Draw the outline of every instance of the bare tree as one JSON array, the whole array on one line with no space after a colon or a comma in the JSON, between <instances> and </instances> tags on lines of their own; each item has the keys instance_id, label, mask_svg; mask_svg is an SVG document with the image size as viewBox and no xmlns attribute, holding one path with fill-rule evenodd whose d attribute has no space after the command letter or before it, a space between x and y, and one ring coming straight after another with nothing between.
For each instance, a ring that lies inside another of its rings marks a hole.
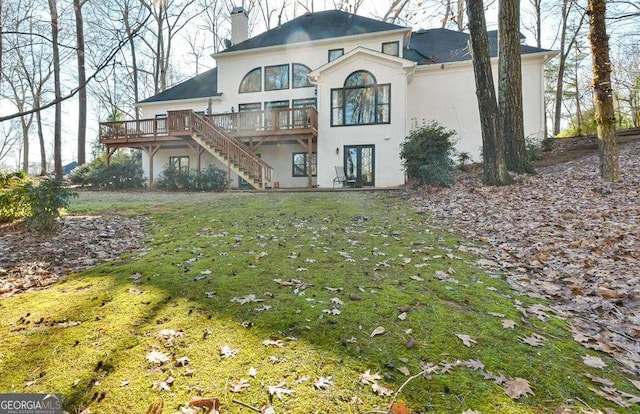
<instances>
[{"instance_id":1,"label":"bare tree","mask_svg":"<svg viewBox=\"0 0 640 414\"><path fill-rule=\"evenodd\" d=\"M506 164L504 139L501 132L499 115L489 53L488 37L486 29L483 0L466 0L470 32L472 57L476 86L476 90L481 122L483 145L483 159L484 173L483 180L486 185L506 185L511 184L512 180L508 173Z\"/></svg>"},{"instance_id":2,"label":"bare tree","mask_svg":"<svg viewBox=\"0 0 640 414\"><path fill-rule=\"evenodd\" d=\"M600 176L605 180L611 182L621 181L618 159L618 146L615 128L615 116L613 104L613 94L611 82L611 64L609 56L609 45L606 27L606 0L588 0L588 10L590 29L589 38L591 46L593 61L593 77L594 99L596 110L596 118L599 143Z\"/></svg>"},{"instance_id":3,"label":"bare tree","mask_svg":"<svg viewBox=\"0 0 640 414\"><path fill-rule=\"evenodd\" d=\"M11 123L10 125L0 124L0 163L12 152L14 148L20 140L20 135L16 132L20 127Z\"/></svg>"},{"instance_id":4,"label":"bare tree","mask_svg":"<svg viewBox=\"0 0 640 414\"><path fill-rule=\"evenodd\" d=\"M56 103L55 105L54 136L54 169L56 178L61 179L63 175L62 160L61 140L62 110L61 106L62 102L61 99L62 95L61 90L61 74L60 59L58 41L58 33L59 29L58 22L58 14L56 0L48 0L51 19L52 44L54 81L54 91Z\"/></svg>"},{"instance_id":5,"label":"bare tree","mask_svg":"<svg viewBox=\"0 0 640 414\"><path fill-rule=\"evenodd\" d=\"M560 39L560 50L556 88L554 122L553 134L556 135L560 132L562 113L564 78L566 63L574 43L575 43L586 16L584 10L575 6L573 0L562 0ZM571 18L574 14L577 14L577 23L570 29Z\"/></svg>"},{"instance_id":6,"label":"bare tree","mask_svg":"<svg viewBox=\"0 0 640 414\"><path fill-rule=\"evenodd\" d=\"M76 27L77 62L78 72L78 87L79 91L78 96L79 107L77 139L77 161L79 165L83 165L86 161L86 144L87 110L87 92L85 87L86 79L85 56L84 23L83 21L82 8L88 0L73 0L73 6L75 15Z\"/></svg>"},{"instance_id":7,"label":"bare tree","mask_svg":"<svg viewBox=\"0 0 640 414\"><path fill-rule=\"evenodd\" d=\"M535 171L528 159L525 142L523 116L521 55L520 36L520 0L500 0L498 17L499 25L498 37L499 73L498 79L499 95L499 104L502 132L505 141L506 157L507 170L519 173L534 173Z\"/></svg>"}]
</instances>

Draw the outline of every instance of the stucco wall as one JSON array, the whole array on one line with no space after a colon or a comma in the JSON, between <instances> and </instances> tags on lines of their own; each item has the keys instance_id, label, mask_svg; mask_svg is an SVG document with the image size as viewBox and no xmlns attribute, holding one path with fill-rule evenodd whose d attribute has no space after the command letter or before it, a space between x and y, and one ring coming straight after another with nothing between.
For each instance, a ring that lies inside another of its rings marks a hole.
<instances>
[{"instance_id":1,"label":"stucco wall","mask_svg":"<svg viewBox=\"0 0 640 414\"><path fill-rule=\"evenodd\" d=\"M468 152L476 160L480 159L482 140L479 112L475 89L475 81L471 61L452 64L432 65L417 69L409 86L408 109L407 115L410 129L424 121L436 120L444 126L457 132L458 138L456 149L460 152ZM525 136L543 137L544 129L543 89L543 67L540 55L535 59L522 59L523 81L523 104ZM497 89L497 62L494 58L492 67L495 85Z\"/></svg>"},{"instance_id":2,"label":"stucco wall","mask_svg":"<svg viewBox=\"0 0 640 414\"><path fill-rule=\"evenodd\" d=\"M361 53L353 56L321 73L318 85L319 105L319 123L318 156L319 160L318 175L318 186L323 187L332 186L335 175L335 166L344 164L344 145L375 145L375 187L390 187L404 184L404 174L399 156L400 144L405 137L406 123L406 72L399 63ZM359 70L367 70L374 75L378 84L391 83L390 116L390 123L358 126L331 126L331 89L343 87L346 78L352 73Z\"/></svg>"}]
</instances>

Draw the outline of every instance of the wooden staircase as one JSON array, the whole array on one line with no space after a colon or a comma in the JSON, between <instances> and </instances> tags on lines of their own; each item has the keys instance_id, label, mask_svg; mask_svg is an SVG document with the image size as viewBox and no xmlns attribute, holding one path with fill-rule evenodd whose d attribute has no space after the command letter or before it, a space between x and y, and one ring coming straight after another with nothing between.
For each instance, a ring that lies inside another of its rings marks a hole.
<instances>
[{"instance_id":1,"label":"wooden staircase","mask_svg":"<svg viewBox=\"0 0 640 414\"><path fill-rule=\"evenodd\" d=\"M265 189L269 187L272 180L273 168L257 156L242 142L226 133L207 118L192 111L168 111L169 131L190 131L192 139L227 166L230 180L230 172L233 171L255 189Z\"/></svg>"}]
</instances>

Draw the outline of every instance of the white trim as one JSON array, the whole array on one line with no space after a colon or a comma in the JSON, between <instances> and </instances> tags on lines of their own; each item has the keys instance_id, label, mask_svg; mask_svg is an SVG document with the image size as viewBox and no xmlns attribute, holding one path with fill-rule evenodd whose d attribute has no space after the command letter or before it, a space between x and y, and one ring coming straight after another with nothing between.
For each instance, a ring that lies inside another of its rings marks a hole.
<instances>
[{"instance_id":1,"label":"white trim","mask_svg":"<svg viewBox=\"0 0 640 414\"><path fill-rule=\"evenodd\" d=\"M469 60L446 62L418 65L416 67L416 72L422 72L449 69L462 68L472 65L472 61L470 58ZM557 51L543 51L539 52L525 54L521 54L521 60L538 60L542 57L544 63L547 63L560 53ZM491 57L491 63L498 63L498 57Z\"/></svg>"},{"instance_id":2,"label":"white trim","mask_svg":"<svg viewBox=\"0 0 640 414\"><path fill-rule=\"evenodd\" d=\"M141 108L151 105L166 104L167 102L176 103L186 103L199 101L203 101L208 102L209 98L213 101L220 102L222 101L222 95L216 95L218 96L204 97L192 98L184 99L162 100L155 101L151 102L140 102L135 104L134 107Z\"/></svg>"},{"instance_id":3,"label":"white trim","mask_svg":"<svg viewBox=\"0 0 640 414\"><path fill-rule=\"evenodd\" d=\"M209 55L215 59L224 58L228 56L237 56L245 54L254 54L257 52L269 52L281 49L304 48L319 46L326 44L335 44L338 42L357 40L364 38L369 39L374 39L377 37L384 37L395 34L406 33L411 33L411 27L391 30L366 33L355 35L331 37L330 38L306 41L287 44L282 44L270 46L253 48L227 52L220 52Z\"/></svg>"},{"instance_id":4,"label":"white trim","mask_svg":"<svg viewBox=\"0 0 640 414\"><path fill-rule=\"evenodd\" d=\"M335 66L340 65L354 57L360 54L371 56L378 59L394 62L400 64L402 68L408 71L413 72L417 64L413 61L380 52L359 46L340 57L319 67L308 74L308 76L312 83L316 83L321 73Z\"/></svg>"}]
</instances>

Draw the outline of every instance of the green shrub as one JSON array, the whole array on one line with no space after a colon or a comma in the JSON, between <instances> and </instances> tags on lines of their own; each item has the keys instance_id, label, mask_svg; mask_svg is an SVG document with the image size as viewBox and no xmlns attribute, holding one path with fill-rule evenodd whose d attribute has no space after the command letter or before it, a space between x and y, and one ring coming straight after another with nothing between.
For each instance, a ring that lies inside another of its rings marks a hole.
<instances>
[{"instance_id":1,"label":"green shrub","mask_svg":"<svg viewBox=\"0 0 640 414\"><path fill-rule=\"evenodd\" d=\"M50 179L44 179L40 183L36 183L24 175L15 175L7 180L2 177L4 184L0 192L0 222L9 222L21 218L26 218L25 222L29 228L41 231L53 230L56 225L56 220L60 214L60 209L67 207L70 198L78 195L71 192L63 186L61 181Z\"/></svg>"},{"instance_id":2,"label":"green shrub","mask_svg":"<svg viewBox=\"0 0 640 414\"><path fill-rule=\"evenodd\" d=\"M103 159L99 158L95 159L90 163L85 164L75 169L69 177L72 183L83 186L90 185L96 189L113 189L117 190L139 188L144 187L145 183L140 159L135 155L124 155L126 156L115 158L108 167Z\"/></svg>"},{"instance_id":3,"label":"green shrub","mask_svg":"<svg viewBox=\"0 0 640 414\"><path fill-rule=\"evenodd\" d=\"M456 132L447 129L434 120L413 129L401 145L401 156L407 174L410 178L415 179L421 184L435 184L447 186L452 186L454 181L451 173L455 165L453 158Z\"/></svg>"},{"instance_id":4,"label":"green shrub","mask_svg":"<svg viewBox=\"0 0 640 414\"><path fill-rule=\"evenodd\" d=\"M199 174L195 169L188 172L182 171L178 169L173 165L167 164L156 181L155 184L157 188L172 191L184 190L189 191L222 191L226 188L227 182L227 176L226 172L211 165Z\"/></svg>"},{"instance_id":5,"label":"green shrub","mask_svg":"<svg viewBox=\"0 0 640 414\"><path fill-rule=\"evenodd\" d=\"M537 138L533 136L525 137L525 143L528 161L536 161L542 159L542 146L541 141Z\"/></svg>"},{"instance_id":6,"label":"green shrub","mask_svg":"<svg viewBox=\"0 0 640 414\"><path fill-rule=\"evenodd\" d=\"M28 190L32 184L30 179L23 173L0 174L0 222L10 222L19 218L25 217L30 213L30 208L27 199Z\"/></svg>"},{"instance_id":7,"label":"green shrub","mask_svg":"<svg viewBox=\"0 0 640 414\"><path fill-rule=\"evenodd\" d=\"M73 193L63 186L62 180L46 179L35 186L31 185L28 189L27 194L27 202L30 207L30 212L27 216L26 221L27 226L35 230L44 231L53 230L56 226L56 220L60 215L60 210L68 207L70 198L77 197L77 193Z\"/></svg>"}]
</instances>

